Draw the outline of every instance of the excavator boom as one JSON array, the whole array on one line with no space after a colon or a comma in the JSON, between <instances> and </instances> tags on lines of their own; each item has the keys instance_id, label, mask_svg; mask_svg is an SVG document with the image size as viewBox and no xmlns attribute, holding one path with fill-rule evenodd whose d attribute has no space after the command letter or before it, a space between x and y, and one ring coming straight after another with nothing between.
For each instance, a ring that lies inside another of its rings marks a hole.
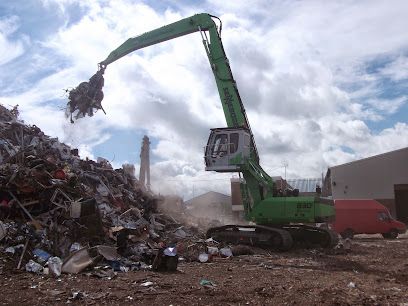
<instances>
[{"instance_id":1,"label":"excavator boom","mask_svg":"<svg viewBox=\"0 0 408 306\"><path fill-rule=\"evenodd\" d=\"M277 193L275 184L271 177L263 170L259 163L259 157L250 124L226 55L221 38L222 24L218 17L202 13L178 21L129 39L109 54L107 58L99 63L99 71L87 82L83 82L76 88L70 91L68 105L72 120L72 113L77 112L76 118L88 115L92 116L95 110L102 109L103 89L104 82L103 75L107 66L134 51L182 36L196 32L200 32L203 43L216 83L227 124L227 128L212 129L205 151L205 158L206 170L222 172L241 172L245 180L241 184L241 191L246 218L257 223L259 226L251 227L252 231L247 230L241 231L234 225L212 229L208 232L222 240L243 241L252 242L257 241L261 244L277 245L280 249L289 249L293 240L314 240L324 246L331 246L336 242L332 233L323 229L290 224L294 222L309 223L327 221L334 216L334 208L321 202L312 197L297 197L297 193L289 194ZM218 19L219 26L215 23L214 19Z\"/></svg>"},{"instance_id":2,"label":"excavator boom","mask_svg":"<svg viewBox=\"0 0 408 306\"><path fill-rule=\"evenodd\" d=\"M109 54L107 58L99 63L101 69L103 70L110 64L128 54L137 50L179 37L196 32L200 32L202 37L203 43L215 78L228 128L229 127L244 127L250 129L253 152L251 153L254 160L259 164L259 158L256 146L253 137L249 122L230 67L224 49L221 38L222 22L218 28L213 19L219 18L205 13L201 13L164 26L129 39Z\"/></svg>"},{"instance_id":3,"label":"excavator boom","mask_svg":"<svg viewBox=\"0 0 408 306\"><path fill-rule=\"evenodd\" d=\"M198 14L159 28L129 39L109 54L107 58L99 64L105 67L126 55L134 51L169 40L196 32L200 30L205 31L215 27L214 21L212 20L210 15L206 14Z\"/></svg>"}]
</instances>

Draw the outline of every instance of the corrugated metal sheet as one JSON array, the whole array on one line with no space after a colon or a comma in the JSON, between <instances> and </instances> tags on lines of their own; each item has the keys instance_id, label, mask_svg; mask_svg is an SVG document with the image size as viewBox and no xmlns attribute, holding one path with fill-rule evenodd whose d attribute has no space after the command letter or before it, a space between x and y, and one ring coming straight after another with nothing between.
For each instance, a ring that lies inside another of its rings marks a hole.
<instances>
[{"instance_id":1,"label":"corrugated metal sheet","mask_svg":"<svg viewBox=\"0 0 408 306\"><path fill-rule=\"evenodd\" d=\"M299 192L315 192L316 188L316 185L322 186L322 179L320 178L307 178L305 179L287 179L288 184L294 188L295 189L299 189Z\"/></svg>"}]
</instances>

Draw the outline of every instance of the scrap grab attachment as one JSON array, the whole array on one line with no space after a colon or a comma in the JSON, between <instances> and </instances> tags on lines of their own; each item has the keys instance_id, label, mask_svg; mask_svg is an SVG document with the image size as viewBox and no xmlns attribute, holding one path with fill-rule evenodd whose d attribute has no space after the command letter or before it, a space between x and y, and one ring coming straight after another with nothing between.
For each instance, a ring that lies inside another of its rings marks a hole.
<instances>
[{"instance_id":1,"label":"scrap grab attachment","mask_svg":"<svg viewBox=\"0 0 408 306\"><path fill-rule=\"evenodd\" d=\"M71 123L75 123L74 122L73 118L78 119L87 116L93 116L94 112L100 109L106 114L105 110L103 108L101 103L104 96L103 92L104 80L103 74L105 69L101 66L97 72L90 78L88 82L83 82L73 89L69 91L67 107L66 111L67 117L70 116Z\"/></svg>"}]
</instances>

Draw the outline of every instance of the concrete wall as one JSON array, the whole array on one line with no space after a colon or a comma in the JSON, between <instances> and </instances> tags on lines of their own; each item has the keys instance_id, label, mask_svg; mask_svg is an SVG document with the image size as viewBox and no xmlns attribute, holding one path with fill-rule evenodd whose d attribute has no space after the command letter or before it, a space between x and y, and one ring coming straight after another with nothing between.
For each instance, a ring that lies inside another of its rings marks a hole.
<instances>
[{"instance_id":1,"label":"concrete wall","mask_svg":"<svg viewBox=\"0 0 408 306\"><path fill-rule=\"evenodd\" d=\"M334 199L394 199L394 184L404 184L408 183L408 148L394 151L342 165L336 166L331 168L332 195Z\"/></svg>"},{"instance_id":2,"label":"concrete wall","mask_svg":"<svg viewBox=\"0 0 408 306\"><path fill-rule=\"evenodd\" d=\"M242 198L240 186L241 182L244 179L235 178L231 178L231 197L232 211L244 211L243 200Z\"/></svg>"}]
</instances>

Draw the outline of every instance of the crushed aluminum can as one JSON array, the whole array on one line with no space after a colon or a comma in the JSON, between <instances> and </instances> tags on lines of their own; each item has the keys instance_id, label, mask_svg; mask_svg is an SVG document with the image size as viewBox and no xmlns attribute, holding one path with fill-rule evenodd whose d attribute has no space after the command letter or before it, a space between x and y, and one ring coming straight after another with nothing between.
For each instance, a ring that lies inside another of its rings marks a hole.
<instances>
[{"instance_id":1,"label":"crushed aluminum can","mask_svg":"<svg viewBox=\"0 0 408 306\"><path fill-rule=\"evenodd\" d=\"M43 263L47 262L47 261L51 256L50 254L43 250L38 248L33 250L33 256L34 254L39 262Z\"/></svg>"},{"instance_id":2,"label":"crushed aluminum can","mask_svg":"<svg viewBox=\"0 0 408 306\"><path fill-rule=\"evenodd\" d=\"M211 260L211 256L209 254L205 253L201 253L200 255L199 253L198 260L202 263L209 262Z\"/></svg>"},{"instance_id":3,"label":"crushed aluminum can","mask_svg":"<svg viewBox=\"0 0 408 306\"><path fill-rule=\"evenodd\" d=\"M220 251L220 255L221 253L222 257L231 257L233 256L232 251L230 248L221 248Z\"/></svg>"},{"instance_id":4,"label":"crushed aluminum can","mask_svg":"<svg viewBox=\"0 0 408 306\"><path fill-rule=\"evenodd\" d=\"M187 235L185 231L183 229L179 228L173 233L175 237L179 239L183 239L187 237Z\"/></svg>"},{"instance_id":5,"label":"crushed aluminum can","mask_svg":"<svg viewBox=\"0 0 408 306\"><path fill-rule=\"evenodd\" d=\"M43 268L43 266L33 260L29 260L25 267L28 272L38 273L42 272Z\"/></svg>"},{"instance_id":6,"label":"crushed aluminum can","mask_svg":"<svg viewBox=\"0 0 408 306\"><path fill-rule=\"evenodd\" d=\"M13 247L8 247L3 251L6 253L15 254L15 248Z\"/></svg>"},{"instance_id":7,"label":"crushed aluminum can","mask_svg":"<svg viewBox=\"0 0 408 306\"><path fill-rule=\"evenodd\" d=\"M48 260L48 266L49 270L53 275L58 277L61 275L62 265L62 260L58 257L50 257Z\"/></svg>"},{"instance_id":8,"label":"crushed aluminum can","mask_svg":"<svg viewBox=\"0 0 408 306\"><path fill-rule=\"evenodd\" d=\"M77 242L74 242L70 247L69 253L70 251L70 253L80 250L82 248L81 244Z\"/></svg>"},{"instance_id":9,"label":"crushed aluminum can","mask_svg":"<svg viewBox=\"0 0 408 306\"><path fill-rule=\"evenodd\" d=\"M218 255L219 253L219 249L216 247L207 247L208 254L214 255Z\"/></svg>"}]
</instances>

